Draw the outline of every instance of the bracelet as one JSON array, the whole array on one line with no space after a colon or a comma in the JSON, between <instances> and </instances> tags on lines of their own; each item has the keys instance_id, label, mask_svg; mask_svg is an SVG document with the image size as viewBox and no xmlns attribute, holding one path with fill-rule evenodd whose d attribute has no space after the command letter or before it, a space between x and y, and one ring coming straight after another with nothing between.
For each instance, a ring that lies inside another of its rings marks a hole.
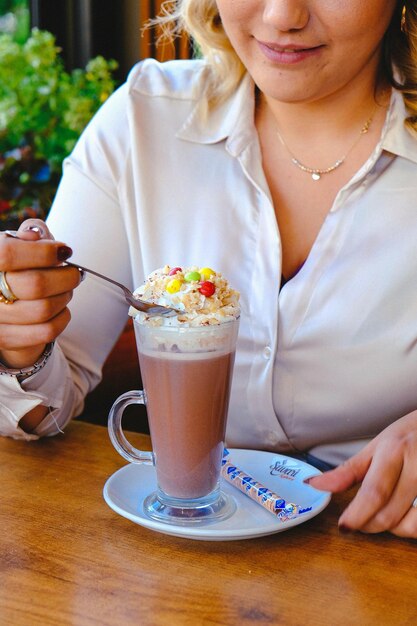
<instances>
[{"instance_id":1,"label":"bracelet","mask_svg":"<svg viewBox=\"0 0 417 626\"><path fill-rule=\"evenodd\" d=\"M54 342L52 342L47 344L44 351L39 358L33 365L27 367L12 369L14 368L9 368L4 365L0 363L0 375L16 376L19 382L21 382L27 378L33 375L42 369L46 364L53 351Z\"/></svg>"}]
</instances>

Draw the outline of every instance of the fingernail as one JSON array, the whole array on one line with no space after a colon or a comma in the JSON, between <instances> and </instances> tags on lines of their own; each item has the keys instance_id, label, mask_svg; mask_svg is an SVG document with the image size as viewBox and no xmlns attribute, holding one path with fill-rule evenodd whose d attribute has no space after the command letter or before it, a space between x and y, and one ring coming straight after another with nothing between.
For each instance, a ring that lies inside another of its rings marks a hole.
<instances>
[{"instance_id":1,"label":"fingernail","mask_svg":"<svg viewBox=\"0 0 417 626\"><path fill-rule=\"evenodd\" d=\"M308 477L302 481L304 482L302 483L308 484L306 485L310 484L310 481L315 477L313 476L309 477Z\"/></svg>"},{"instance_id":2,"label":"fingernail","mask_svg":"<svg viewBox=\"0 0 417 626\"><path fill-rule=\"evenodd\" d=\"M84 270L80 269L79 268L80 278L80 283L84 281L86 277L86 272Z\"/></svg>"},{"instance_id":3,"label":"fingernail","mask_svg":"<svg viewBox=\"0 0 417 626\"><path fill-rule=\"evenodd\" d=\"M46 231L41 227L36 225L25 225L21 230L25 232L31 232L39 234L42 239L46 234Z\"/></svg>"},{"instance_id":4,"label":"fingernail","mask_svg":"<svg viewBox=\"0 0 417 626\"><path fill-rule=\"evenodd\" d=\"M25 231L29 231L41 233L42 232L40 228L38 226L30 225L28 226L26 226L21 230Z\"/></svg>"},{"instance_id":5,"label":"fingernail","mask_svg":"<svg viewBox=\"0 0 417 626\"><path fill-rule=\"evenodd\" d=\"M57 259L62 262L68 259L73 253L72 249L70 247L66 246L60 246L57 250Z\"/></svg>"},{"instance_id":6,"label":"fingernail","mask_svg":"<svg viewBox=\"0 0 417 626\"><path fill-rule=\"evenodd\" d=\"M354 532L353 529L350 528L344 524L340 524L338 528L339 528L339 532L340 532L343 534L350 534Z\"/></svg>"}]
</instances>

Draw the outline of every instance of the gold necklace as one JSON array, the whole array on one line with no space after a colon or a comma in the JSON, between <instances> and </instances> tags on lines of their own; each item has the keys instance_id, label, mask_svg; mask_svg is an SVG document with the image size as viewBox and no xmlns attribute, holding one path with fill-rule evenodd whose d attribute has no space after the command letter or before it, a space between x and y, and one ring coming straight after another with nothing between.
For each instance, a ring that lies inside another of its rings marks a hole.
<instances>
[{"instance_id":1,"label":"gold necklace","mask_svg":"<svg viewBox=\"0 0 417 626\"><path fill-rule=\"evenodd\" d=\"M276 132L281 143L290 155L292 163L297 167L304 172L311 174L311 178L315 181L319 181L322 175L331 173L342 165L346 159L356 146L363 134L367 133L373 120L376 110L376 106L371 115L362 127L358 136L348 151L333 164L326 168L315 168L309 167L300 162L291 151L277 128Z\"/></svg>"}]
</instances>

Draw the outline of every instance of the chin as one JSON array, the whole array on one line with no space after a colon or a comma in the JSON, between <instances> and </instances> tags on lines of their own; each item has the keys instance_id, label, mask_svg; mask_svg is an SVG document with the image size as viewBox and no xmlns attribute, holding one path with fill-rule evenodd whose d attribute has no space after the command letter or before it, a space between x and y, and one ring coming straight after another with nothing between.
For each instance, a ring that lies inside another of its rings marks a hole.
<instances>
[{"instance_id":1,"label":"chin","mask_svg":"<svg viewBox=\"0 0 417 626\"><path fill-rule=\"evenodd\" d=\"M307 92L305 88L301 90L273 89L270 88L270 84L263 89L261 85L257 84L258 88L263 94L263 95L269 99L274 100L285 103L292 104L299 104L312 101L319 98L317 95L311 95Z\"/></svg>"}]
</instances>

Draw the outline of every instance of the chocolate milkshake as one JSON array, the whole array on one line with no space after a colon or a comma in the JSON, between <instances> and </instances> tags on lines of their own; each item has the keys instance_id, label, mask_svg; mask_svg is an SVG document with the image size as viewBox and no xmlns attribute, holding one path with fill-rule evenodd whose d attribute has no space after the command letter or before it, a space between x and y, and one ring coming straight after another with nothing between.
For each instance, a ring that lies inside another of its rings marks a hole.
<instances>
[{"instance_id":1,"label":"chocolate milkshake","mask_svg":"<svg viewBox=\"0 0 417 626\"><path fill-rule=\"evenodd\" d=\"M147 406L151 435L156 462L158 484L164 493L174 498L199 498L205 496L216 488L219 477L219 468L222 456L234 353L213 356L209 353L193 355L172 354L156 356L139 352L139 359L147 400Z\"/></svg>"},{"instance_id":2,"label":"chocolate milkshake","mask_svg":"<svg viewBox=\"0 0 417 626\"><path fill-rule=\"evenodd\" d=\"M220 491L219 482L237 334L239 323L239 294L231 288L224 277L210 268L191 267L185 268L165 266L151 274L143 286L134 293L142 299L176 309L178 313L173 316L150 316L132 309L128 312L134 317L134 326L144 390L139 402L146 404L153 449L152 461L156 468L158 489L145 500L144 511L149 516L168 523L202 523L230 516L234 509L234 503ZM114 444L121 454L133 462L145 462L143 452L135 456L124 444L120 424L122 410L116 407L109 416L109 430Z\"/></svg>"}]
</instances>

